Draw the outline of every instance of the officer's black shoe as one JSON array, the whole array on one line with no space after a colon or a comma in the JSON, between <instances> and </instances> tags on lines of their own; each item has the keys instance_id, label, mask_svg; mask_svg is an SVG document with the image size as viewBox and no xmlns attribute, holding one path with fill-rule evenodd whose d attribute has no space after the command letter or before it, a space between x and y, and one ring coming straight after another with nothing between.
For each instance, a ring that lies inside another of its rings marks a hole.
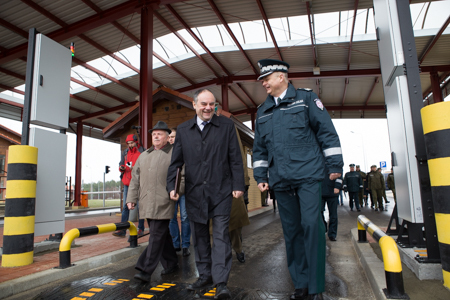
<instances>
[{"instance_id":1,"label":"officer's black shoe","mask_svg":"<svg viewBox=\"0 0 450 300\"><path fill-rule=\"evenodd\" d=\"M138 279L144 282L149 282L151 278L151 274L149 274L143 271L141 271L141 272L134 275L134 278Z\"/></svg>"},{"instance_id":2,"label":"officer's black shoe","mask_svg":"<svg viewBox=\"0 0 450 300\"><path fill-rule=\"evenodd\" d=\"M307 299L312 300L322 300L324 299L322 293L318 294L313 294L309 295L309 298Z\"/></svg>"},{"instance_id":3,"label":"officer's black shoe","mask_svg":"<svg viewBox=\"0 0 450 300\"><path fill-rule=\"evenodd\" d=\"M303 288L299 289L295 289L295 291L290 297L291 300L297 300L299 299L304 300L308 299L308 288Z\"/></svg>"},{"instance_id":4,"label":"officer's black shoe","mask_svg":"<svg viewBox=\"0 0 450 300\"><path fill-rule=\"evenodd\" d=\"M236 256L237 260L241 263L245 263L245 254L244 252L238 253L236 251Z\"/></svg>"},{"instance_id":5,"label":"officer's black shoe","mask_svg":"<svg viewBox=\"0 0 450 300\"><path fill-rule=\"evenodd\" d=\"M168 268L161 271L161 275L166 275L174 272L178 270L179 268L178 264L177 264L173 266Z\"/></svg>"},{"instance_id":6,"label":"officer's black shoe","mask_svg":"<svg viewBox=\"0 0 450 300\"><path fill-rule=\"evenodd\" d=\"M270 205L266 204L263 204L262 207L268 207Z\"/></svg>"},{"instance_id":7,"label":"officer's black shoe","mask_svg":"<svg viewBox=\"0 0 450 300\"><path fill-rule=\"evenodd\" d=\"M216 292L214 298L215 299L227 299L231 298L231 294L227 287L225 283L218 283L216 287Z\"/></svg>"},{"instance_id":8,"label":"officer's black shoe","mask_svg":"<svg viewBox=\"0 0 450 300\"><path fill-rule=\"evenodd\" d=\"M336 238L334 237L329 237L329 240L332 241L336 241Z\"/></svg>"},{"instance_id":9,"label":"officer's black shoe","mask_svg":"<svg viewBox=\"0 0 450 300\"><path fill-rule=\"evenodd\" d=\"M212 277L209 277L205 278L199 277L196 282L192 284L187 287L187 290L193 291L200 290L206 287L211 285L213 282Z\"/></svg>"},{"instance_id":10,"label":"officer's black shoe","mask_svg":"<svg viewBox=\"0 0 450 300\"><path fill-rule=\"evenodd\" d=\"M181 248L179 247L177 248L175 248L176 253L177 252L181 251Z\"/></svg>"},{"instance_id":11,"label":"officer's black shoe","mask_svg":"<svg viewBox=\"0 0 450 300\"><path fill-rule=\"evenodd\" d=\"M358 212L362 211L360 210L362 209L357 209Z\"/></svg>"},{"instance_id":12,"label":"officer's black shoe","mask_svg":"<svg viewBox=\"0 0 450 300\"><path fill-rule=\"evenodd\" d=\"M183 254L181 254L185 257L190 255L190 252L188 248L183 248Z\"/></svg>"}]
</instances>

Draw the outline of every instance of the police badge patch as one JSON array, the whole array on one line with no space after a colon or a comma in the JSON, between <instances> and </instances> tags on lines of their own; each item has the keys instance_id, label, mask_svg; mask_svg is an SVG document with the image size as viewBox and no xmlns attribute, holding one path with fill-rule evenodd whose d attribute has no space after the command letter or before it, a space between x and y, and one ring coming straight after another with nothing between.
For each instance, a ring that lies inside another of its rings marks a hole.
<instances>
[{"instance_id":1,"label":"police badge patch","mask_svg":"<svg viewBox=\"0 0 450 300\"><path fill-rule=\"evenodd\" d=\"M314 101L317 107L321 110L325 109L324 108L323 104L320 99L316 98Z\"/></svg>"}]
</instances>

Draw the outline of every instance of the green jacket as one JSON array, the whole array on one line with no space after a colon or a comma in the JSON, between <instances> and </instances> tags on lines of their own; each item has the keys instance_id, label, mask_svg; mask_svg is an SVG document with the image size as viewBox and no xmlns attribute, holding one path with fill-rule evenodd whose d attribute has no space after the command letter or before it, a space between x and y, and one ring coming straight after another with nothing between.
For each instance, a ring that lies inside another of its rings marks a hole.
<instances>
[{"instance_id":1,"label":"green jacket","mask_svg":"<svg viewBox=\"0 0 450 300\"><path fill-rule=\"evenodd\" d=\"M375 171L374 172L370 172L368 175L368 186L369 190L375 189L373 190L381 189L385 189L384 175L379 172Z\"/></svg>"},{"instance_id":2,"label":"green jacket","mask_svg":"<svg viewBox=\"0 0 450 300\"><path fill-rule=\"evenodd\" d=\"M387 184L389 189L394 190L395 190L395 187L394 174L392 173L388 175L387 180Z\"/></svg>"}]
</instances>

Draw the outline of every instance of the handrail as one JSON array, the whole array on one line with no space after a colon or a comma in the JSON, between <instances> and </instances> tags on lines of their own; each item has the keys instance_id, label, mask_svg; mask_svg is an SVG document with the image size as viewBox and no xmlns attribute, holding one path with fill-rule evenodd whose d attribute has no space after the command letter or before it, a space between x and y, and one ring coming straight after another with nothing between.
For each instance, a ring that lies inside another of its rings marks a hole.
<instances>
[{"instance_id":1,"label":"handrail","mask_svg":"<svg viewBox=\"0 0 450 300\"><path fill-rule=\"evenodd\" d=\"M118 230L124 230L129 229L130 233L130 248L134 248L137 247L137 230L135 224L129 221L128 222L116 223L111 223L100 225L88 227L80 228L75 228L68 231L63 237L60 243L59 252L60 263L59 268L62 269L67 268L71 266L71 254L70 256L71 245L75 238L89 236L108 232L112 232Z\"/></svg>"},{"instance_id":2,"label":"handrail","mask_svg":"<svg viewBox=\"0 0 450 300\"><path fill-rule=\"evenodd\" d=\"M384 264L386 283L387 289L383 289L384 292L387 298L404 299L410 299L406 293L405 294L402 273L402 266L400 256L397 245L393 238L387 235L377 226L366 217L363 215L359 215L357 219L358 233L358 242L367 242L366 231L378 242L381 249Z\"/></svg>"}]
</instances>

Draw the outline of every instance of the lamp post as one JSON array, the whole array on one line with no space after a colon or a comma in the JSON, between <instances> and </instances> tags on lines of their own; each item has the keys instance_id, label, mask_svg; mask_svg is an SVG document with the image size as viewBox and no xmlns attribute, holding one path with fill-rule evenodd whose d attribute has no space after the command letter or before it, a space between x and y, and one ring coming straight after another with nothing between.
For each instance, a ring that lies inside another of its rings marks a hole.
<instances>
[{"instance_id":1,"label":"lamp post","mask_svg":"<svg viewBox=\"0 0 450 300\"><path fill-rule=\"evenodd\" d=\"M367 171L367 165L365 151L364 143L364 139L362 134L358 132L350 131L353 134L357 134L361 136L362 147L363 153L364 170L365 171Z\"/></svg>"}]
</instances>

